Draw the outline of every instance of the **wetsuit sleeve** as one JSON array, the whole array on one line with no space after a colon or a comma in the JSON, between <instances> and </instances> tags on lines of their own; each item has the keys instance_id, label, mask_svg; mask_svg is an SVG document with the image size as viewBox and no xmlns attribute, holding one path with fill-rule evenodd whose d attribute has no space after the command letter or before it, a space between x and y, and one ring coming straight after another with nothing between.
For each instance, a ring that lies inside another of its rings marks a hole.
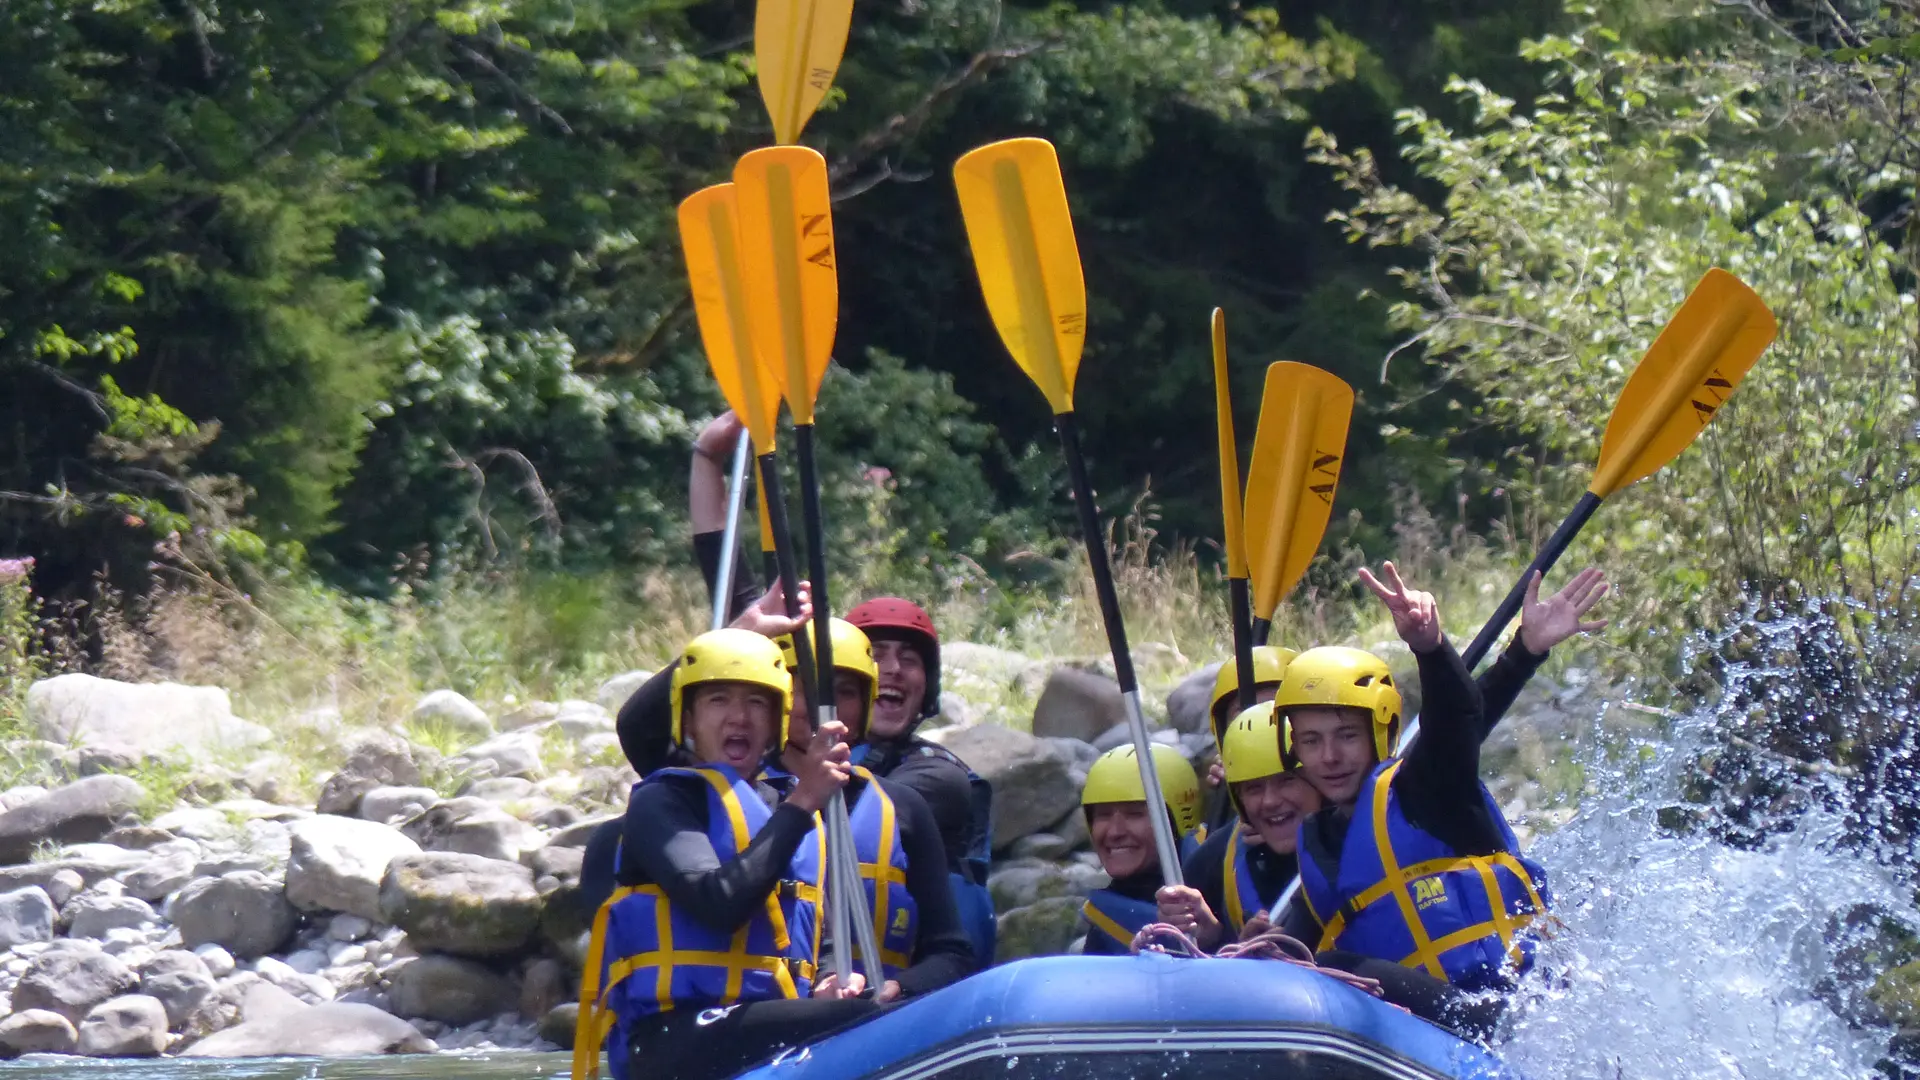
<instances>
[{"instance_id":1,"label":"wetsuit sleeve","mask_svg":"<svg viewBox=\"0 0 1920 1080\"><path fill-rule=\"evenodd\" d=\"M727 616L729 623L738 618L743 611L759 599L762 589L752 566L747 560L744 552L736 545L731 593ZM718 579L724 532L696 532L692 538L693 549L706 586L706 594L710 599Z\"/></svg>"},{"instance_id":2,"label":"wetsuit sleeve","mask_svg":"<svg viewBox=\"0 0 1920 1080\"><path fill-rule=\"evenodd\" d=\"M737 857L722 862L707 834L705 784L671 778L637 788L626 812L624 870L635 869L644 881L659 885L676 908L715 932L727 933L736 929L764 906L768 896L785 876L798 847L812 832L812 817L795 806L781 805Z\"/></svg>"},{"instance_id":3,"label":"wetsuit sleeve","mask_svg":"<svg viewBox=\"0 0 1920 1080\"><path fill-rule=\"evenodd\" d=\"M1430 819L1479 803L1479 767L1484 705L1479 689L1453 645L1444 640L1434 649L1417 655L1422 699L1421 728L1392 783L1410 818ZM1364 806L1354 812L1366 813Z\"/></svg>"},{"instance_id":4,"label":"wetsuit sleeve","mask_svg":"<svg viewBox=\"0 0 1920 1080\"><path fill-rule=\"evenodd\" d=\"M947 758L931 753L909 753L899 766L887 773L887 779L893 784L910 788L923 799L938 827L938 834L946 854L946 869L957 871L967 853L972 827L971 789L965 770Z\"/></svg>"},{"instance_id":5,"label":"wetsuit sleeve","mask_svg":"<svg viewBox=\"0 0 1920 1080\"><path fill-rule=\"evenodd\" d=\"M671 730L671 683L678 661L674 662L642 684L621 707L616 717L616 732L621 748L635 772L643 777L670 763L673 749Z\"/></svg>"},{"instance_id":6,"label":"wetsuit sleeve","mask_svg":"<svg viewBox=\"0 0 1920 1080\"><path fill-rule=\"evenodd\" d=\"M908 860L907 887L917 906L918 927L911 965L898 978L904 997L927 993L962 979L977 968L970 940L960 920L947 871L945 850L931 810L916 792L896 783L882 782L896 806L902 845Z\"/></svg>"},{"instance_id":7,"label":"wetsuit sleeve","mask_svg":"<svg viewBox=\"0 0 1920 1080\"><path fill-rule=\"evenodd\" d=\"M1532 654L1516 635L1509 646L1489 669L1478 678L1485 715L1481 735L1483 741L1513 705L1523 688L1546 659L1548 654Z\"/></svg>"},{"instance_id":8,"label":"wetsuit sleeve","mask_svg":"<svg viewBox=\"0 0 1920 1080\"><path fill-rule=\"evenodd\" d=\"M1288 936L1305 943L1309 948L1317 947L1324 929L1320 921L1311 913L1300 892L1298 891L1277 919L1272 919L1273 924Z\"/></svg>"}]
</instances>

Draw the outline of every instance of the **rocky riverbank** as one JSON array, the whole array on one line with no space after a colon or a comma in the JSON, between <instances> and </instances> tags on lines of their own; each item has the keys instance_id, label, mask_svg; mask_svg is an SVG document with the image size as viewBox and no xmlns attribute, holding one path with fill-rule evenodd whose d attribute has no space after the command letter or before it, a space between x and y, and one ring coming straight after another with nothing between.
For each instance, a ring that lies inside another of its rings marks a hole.
<instances>
[{"instance_id":1,"label":"rocky riverbank","mask_svg":"<svg viewBox=\"0 0 1920 1080\"><path fill-rule=\"evenodd\" d=\"M168 684L133 685L68 674L36 685L29 696L30 737L0 747L19 784L0 793L0 1054L227 1057L431 1052L437 1049L564 1048L571 1042L576 987L591 914L576 901L582 849L592 829L618 811L635 776L620 759L611 713L646 674L637 671L607 682L594 700L482 707L447 689L427 695L393 728L347 729L325 714L302 721L331 731L327 760L290 760L291 738L233 717L224 690ZM1074 949L1081 898L1106 880L1090 850L1077 796L1088 765L1126 737L1118 689L1094 662L1051 664L984 646L950 646L950 695L932 732L995 785L996 862L989 884L999 913L1002 960ZM1183 673L1171 657L1154 734L1203 765L1211 747L1204 716L1213 671ZM1538 787L1510 784L1501 796L1523 813ZM1507 755L1524 765L1524 742Z\"/></svg>"}]
</instances>

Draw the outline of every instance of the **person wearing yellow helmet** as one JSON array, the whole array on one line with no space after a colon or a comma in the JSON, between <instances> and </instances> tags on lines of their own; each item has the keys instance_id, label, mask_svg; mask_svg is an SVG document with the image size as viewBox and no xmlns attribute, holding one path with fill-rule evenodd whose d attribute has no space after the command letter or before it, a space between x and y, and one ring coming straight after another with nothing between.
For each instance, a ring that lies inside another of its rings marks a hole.
<instances>
[{"instance_id":1,"label":"person wearing yellow helmet","mask_svg":"<svg viewBox=\"0 0 1920 1080\"><path fill-rule=\"evenodd\" d=\"M940 827L926 801L913 787L877 776L856 761L846 792L850 825L883 968L877 999L883 1002L930 991L962 978L977 968L976 958L947 876L947 858ZM874 701L878 675L873 646L861 628L838 618L829 620L835 672L836 709L839 721L857 732L865 729ZM814 723L803 693L796 691L789 726L793 734L781 755L781 767L804 748ZM777 642L789 666L796 661L793 637L785 634ZM853 966L865 977L869 966L859 957ZM781 787L780 769L770 769L774 786ZM803 629L811 641L812 625Z\"/></svg>"},{"instance_id":2,"label":"person wearing yellow helmet","mask_svg":"<svg viewBox=\"0 0 1920 1080\"><path fill-rule=\"evenodd\" d=\"M703 1061L673 1075L730 1075L733 1049L684 1021L707 1009L734 1007L754 1030L825 1030L872 1010L856 982L814 981L824 840L815 815L849 779L849 750L839 729L809 732L805 748L788 757L792 778L782 802L772 810L759 781L767 754L784 743L792 680L776 645L764 635L727 628L698 636L682 651L671 686L672 736L692 764L657 771L633 788L616 858L619 886L599 909L583 982L578 1063L597 1057L604 1029L617 1076L633 1058Z\"/></svg>"},{"instance_id":3,"label":"person wearing yellow helmet","mask_svg":"<svg viewBox=\"0 0 1920 1080\"><path fill-rule=\"evenodd\" d=\"M1301 894L1279 920L1286 933L1317 945L1322 963L1376 976L1384 967L1395 981L1450 1008L1458 1001L1433 989L1506 989L1530 966L1534 939L1525 928L1552 903L1544 869L1519 855L1515 836L1478 776L1480 744L1506 704L1493 711L1443 632L1433 596L1407 587L1389 562L1383 580L1362 568L1360 578L1384 603L1418 664L1422 697L1422 732L1404 757L1392 757L1404 717L1400 692L1385 661L1361 650L1327 646L1296 656L1274 701L1284 721L1282 748L1329 804L1300 826ZM1545 603L1538 600L1538 575L1530 582L1517 643L1536 664L1552 646L1573 635L1605 626L1583 616L1608 591L1603 575L1590 568Z\"/></svg>"},{"instance_id":4,"label":"person wearing yellow helmet","mask_svg":"<svg viewBox=\"0 0 1920 1080\"><path fill-rule=\"evenodd\" d=\"M1282 756L1280 718L1272 701L1243 710L1227 727L1222 738L1221 755L1228 792L1238 815L1232 827L1216 829L1182 866L1187 885L1164 887L1156 896L1159 920L1184 930L1204 948L1214 948L1226 936L1237 937L1254 914L1270 911L1297 872L1295 854L1299 824L1323 805L1319 792Z\"/></svg>"},{"instance_id":5,"label":"person wearing yellow helmet","mask_svg":"<svg viewBox=\"0 0 1920 1080\"><path fill-rule=\"evenodd\" d=\"M1224 734L1228 725L1239 712L1239 674L1236 659L1229 657L1219 668L1215 676L1209 711L1216 754L1205 775L1206 785L1218 789L1225 781L1222 759ZM1270 702L1284 676L1287 665L1297 653L1293 650L1275 646L1257 646L1252 649L1254 676L1253 704ZM1231 798L1208 801L1212 809L1206 817L1215 833L1235 819L1236 806Z\"/></svg>"},{"instance_id":6,"label":"person wearing yellow helmet","mask_svg":"<svg viewBox=\"0 0 1920 1080\"><path fill-rule=\"evenodd\" d=\"M1083 952L1098 955L1127 955L1137 930L1155 920L1155 896L1164 881L1155 850L1155 838L1135 748L1130 743L1101 755L1088 770L1081 800L1094 850L1110 880L1109 886L1091 893L1082 909L1088 926ZM1188 837L1200 824L1200 785L1194 769L1177 748L1154 742L1151 747L1158 782L1176 837Z\"/></svg>"}]
</instances>

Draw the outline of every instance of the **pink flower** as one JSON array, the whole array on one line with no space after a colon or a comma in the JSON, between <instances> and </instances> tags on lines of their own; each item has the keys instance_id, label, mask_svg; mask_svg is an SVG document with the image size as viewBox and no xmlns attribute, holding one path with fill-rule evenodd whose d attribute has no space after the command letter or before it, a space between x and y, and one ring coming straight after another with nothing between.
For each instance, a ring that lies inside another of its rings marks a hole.
<instances>
[{"instance_id":1,"label":"pink flower","mask_svg":"<svg viewBox=\"0 0 1920 1080\"><path fill-rule=\"evenodd\" d=\"M891 471L884 467L869 467L865 472L864 477L867 481L877 487L885 486L891 478Z\"/></svg>"},{"instance_id":2,"label":"pink flower","mask_svg":"<svg viewBox=\"0 0 1920 1080\"><path fill-rule=\"evenodd\" d=\"M0 584L10 583L16 581L23 581L29 577L35 564L34 557L28 556L14 559L0 559Z\"/></svg>"}]
</instances>

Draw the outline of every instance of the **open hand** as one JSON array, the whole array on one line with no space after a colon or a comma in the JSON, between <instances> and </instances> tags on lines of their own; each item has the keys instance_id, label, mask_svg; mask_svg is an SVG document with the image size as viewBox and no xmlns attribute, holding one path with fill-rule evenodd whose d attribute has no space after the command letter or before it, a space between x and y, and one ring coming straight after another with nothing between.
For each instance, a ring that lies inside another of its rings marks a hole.
<instances>
[{"instance_id":1,"label":"open hand","mask_svg":"<svg viewBox=\"0 0 1920 1080\"><path fill-rule=\"evenodd\" d=\"M730 625L734 628L745 629L774 639L798 631L811 620L810 583L804 580L797 584L798 614L787 615L783 585L777 580L761 598L744 610Z\"/></svg>"},{"instance_id":2,"label":"open hand","mask_svg":"<svg viewBox=\"0 0 1920 1080\"><path fill-rule=\"evenodd\" d=\"M1365 567L1359 568L1358 575L1367 586L1390 609L1399 637L1416 653L1426 653L1440 646L1443 639L1436 601L1431 593L1409 589L1401 579L1394 564L1390 560L1382 565L1386 580L1385 584Z\"/></svg>"},{"instance_id":3,"label":"open hand","mask_svg":"<svg viewBox=\"0 0 1920 1080\"><path fill-rule=\"evenodd\" d=\"M1523 647L1536 656L1545 654L1552 647L1578 633L1598 631L1608 626L1608 620L1581 621L1585 615L1611 590L1602 571L1590 566L1578 574L1559 591L1543 602L1538 597L1542 576L1537 570L1528 580L1525 599L1521 612L1520 640Z\"/></svg>"}]
</instances>

